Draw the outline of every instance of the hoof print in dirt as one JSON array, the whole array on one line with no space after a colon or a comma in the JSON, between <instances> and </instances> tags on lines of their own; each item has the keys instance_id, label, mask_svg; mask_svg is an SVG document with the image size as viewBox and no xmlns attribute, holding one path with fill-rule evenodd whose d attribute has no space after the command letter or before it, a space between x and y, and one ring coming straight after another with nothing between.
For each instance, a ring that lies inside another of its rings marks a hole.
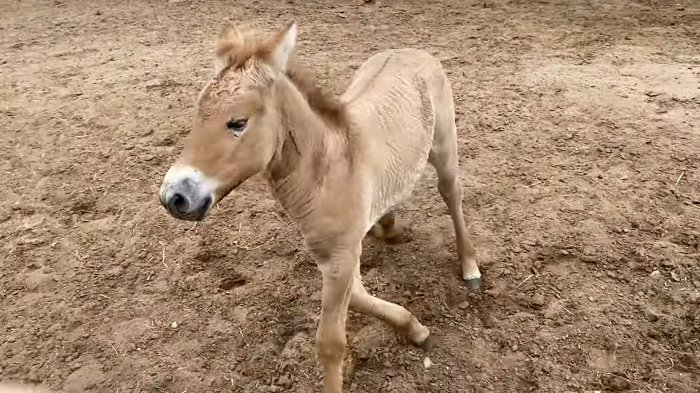
<instances>
[{"instance_id":1,"label":"hoof print in dirt","mask_svg":"<svg viewBox=\"0 0 700 393\"><path fill-rule=\"evenodd\" d=\"M222 280L219 284L219 288L226 291L230 290L234 288L242 286L246 284L246 280L244 277L240 276L235 276L233 277L229 277Z\"/></svg>"},{"instance_id":2,"label":"hoof print in dirt","mask_svg":"<svg viewBox=\"0 0 700 393\"><path fill-rule=\"evenodd\" d=\"M601 377L601 383L604 385L605 389L614 392L626 391L632 389L633 387L630 381L625 377L618 375L606 375Z\"/></svg>"}]
</instances>

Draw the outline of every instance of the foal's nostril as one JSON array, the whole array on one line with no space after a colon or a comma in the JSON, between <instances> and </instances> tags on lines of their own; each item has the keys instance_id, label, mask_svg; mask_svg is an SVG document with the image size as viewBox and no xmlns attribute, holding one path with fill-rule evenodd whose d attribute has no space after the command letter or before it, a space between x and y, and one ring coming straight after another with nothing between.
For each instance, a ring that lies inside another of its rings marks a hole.
<instances>
[{"instance_id":1,"label":"foal's nostril","mask_svg":"<svg viewBox=\"0 0 700 393\"><path fill-rule=\"evenodd\" d=\"M212 202L212 198L208 196L207 195L197 207L194 207L192 213L196 216L202 218L205 216L211 206Z\"/></svg>"},{"instance_id":2,"label":"foal's nostril","mask_svg":"<svg viewBox=\"0 0 700 393\"><path fill-rule=\"evenodd\" d=\"M205 210L209 210L208 209L212 203L212 198L208 196L207 196L204 201L202 206Z\"/></svg>"},{"instance_id":3,"label":"foal's nostril","mask_svg":"<svg viewBox=\"0 0 700 393\"><path fill-rule=\"evenodd\" d=\"M171 198L169 205L172 210L178 213L187 213L189 208L189 203L187 199L183 195L179 193L175 193Z\"/></svg>"}]
</instances>

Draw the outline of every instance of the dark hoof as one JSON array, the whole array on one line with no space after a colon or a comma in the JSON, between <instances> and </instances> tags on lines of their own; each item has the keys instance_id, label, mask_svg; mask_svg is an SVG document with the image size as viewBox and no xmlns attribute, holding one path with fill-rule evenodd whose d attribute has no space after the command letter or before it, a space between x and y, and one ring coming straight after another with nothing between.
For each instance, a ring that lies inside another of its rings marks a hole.
<instances>
[{"instance_id":1,"label":"dark hoof","mask_svg":"<svg viewBox=\"0 0 700 393\"><path fill-rule=\"evenodd\" d=\"M423 351L427 352L431 351L434 347L434 343L433 336L431 333L419 346Z\"/></svg>"},{"instance_id":2,"label":"dark hoof","mask_svg":"<svg viewBox=\"0 0 700 393\"><path fill-rule=\"evenodd\" d=\"M386 235L384 235L383 239L387 244L394 245L400 244L405 242L405 238L401 232L397 232L399 233L394 233Z\"/></svg>"},{"instance_id":3,"label":"dark hoof","mask_svg":"<svg viewBox=\"0 0 700 393\"><path fill-rule=\"evenodd\" d=\"M482 279L483 278L480 277L476 278L464 280L463 280L465 285L471 290L476 291L477 291L481 290L482 286Z\"/></svg>"}]
</instances>

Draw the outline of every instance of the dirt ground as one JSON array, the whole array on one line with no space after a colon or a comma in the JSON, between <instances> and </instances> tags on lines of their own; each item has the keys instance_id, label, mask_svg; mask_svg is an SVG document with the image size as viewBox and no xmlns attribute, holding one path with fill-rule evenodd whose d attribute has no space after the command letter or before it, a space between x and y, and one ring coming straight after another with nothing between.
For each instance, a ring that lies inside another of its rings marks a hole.
<instances>
[{"instance_id":1,"label":"dirt ground","mask_svg":"<svg viewBox=\"0 0 700 393\"><path fill-rule=\"evenodd\" d=\"M224 200L205 223L195 226L171 219L157 201L157 190L191 123L195 96L211 74L213 40L225 17L270 30L295 17L299 23L299 54L329 89L341 93L362 61L383 48L412 46L429 50L443 61L455 89L466 209L485 279L485 292L471 293L457 280L453 230L430 168L413 197L398 208L410 236L405 244L387 245L367 238L362 259L365 282L372 293L405 306L434 331L438 344L429 354L434 366L424 369L423 353L376 319L350 314L346 388L350 392L584 392L589 391L696 392L700 390L700 3L692 0L658 1L471 0L409 1L166 1L0 1L0 188L0 380L41 383L65 392L312 392L322 385L312 346L320 303L320 277L294 229L259 179L251 180Z\"/></svg>"}]
</instances>

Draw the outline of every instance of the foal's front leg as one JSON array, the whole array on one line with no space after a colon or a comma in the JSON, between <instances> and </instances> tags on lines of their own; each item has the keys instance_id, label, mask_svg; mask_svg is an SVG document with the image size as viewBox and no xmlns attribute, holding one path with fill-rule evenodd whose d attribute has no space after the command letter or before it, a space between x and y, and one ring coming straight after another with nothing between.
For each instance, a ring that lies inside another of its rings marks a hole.
<instances>
[{"instance_id":1,"label":"foal's front leg","mask_svg":"<svg viewBox=\"0 0 700 393\"><path fill-rule=\"evenodd\" d=\"M394 329L406 335L413 343L426 349L430 348L430 342L429 337L430 333L429 329L421 324L416 317L403 307L397 304L383 300L369 294L362 283L359 264L355 267L349 308L354 311L368 315L372 315L392 325Z\"/></svg>"},{"instance_id":2,"label":"foal's front leg","mask_svg":"<svg viewBox=\"0 0 700 393\"><path fill-rule=\"evenodd\" d=\"M317 262L323 278L322 291L322 306L319 325L316 337L316 348L319 360L323 369L323 377L324 393L342 393L342 371L344 354L346 346L346 326L347 312L350 300L352 287L354 278L353 273L355 265L359 263L359 255L354 251L335 252L332 257Z\"/></svg>"}]
</instances>

